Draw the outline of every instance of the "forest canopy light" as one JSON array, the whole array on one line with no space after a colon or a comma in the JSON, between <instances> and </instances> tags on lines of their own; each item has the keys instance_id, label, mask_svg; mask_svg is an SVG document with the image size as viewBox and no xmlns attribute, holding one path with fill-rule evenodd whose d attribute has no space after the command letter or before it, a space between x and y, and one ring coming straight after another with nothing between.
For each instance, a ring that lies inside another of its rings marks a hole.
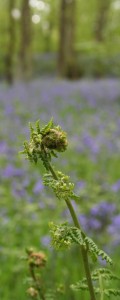
<instances>
[{"instance_id":1,"label":"forest canopy light","mask_svg":"<svg viewBox=\"0 0 120 300\"><path fill-rule=\"evenodd\" d=\"M40 17L39 15L35 14L32 16L32 21L34 24L38 24L39 23L41 18Z\"/></svg>"},{"instance_id":2,"label":"forest canopy light","mask_svg":"<svg viewBox=\"0 0 120 300\"><path fill-rule=\"evenodd\" d=\"M12 8L11 14L13 18L17 20L20 19L21 15L21 13L19 9L15 8L13 10Z\"/></svg>"},{"instance_id":3,"label":"forest canopy light","mask_svg":"<svg viewBox=\"0 0 120 300\"><path fill-rule=\"evenodd\" d=\"M39 0L41 1L37 0L29 0L29 2L30 6L39 10L45 10L48 5L49 4L45 4L43 1Z\"/></svg>"}]
</instances>

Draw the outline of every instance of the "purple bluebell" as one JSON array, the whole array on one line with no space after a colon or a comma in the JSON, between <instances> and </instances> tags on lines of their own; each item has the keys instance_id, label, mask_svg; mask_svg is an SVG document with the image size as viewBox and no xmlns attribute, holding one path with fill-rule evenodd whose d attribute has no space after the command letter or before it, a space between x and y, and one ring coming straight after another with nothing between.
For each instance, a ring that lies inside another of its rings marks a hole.
<instances>
[{"instance_id":1,"label":"purple bluebell","mask_svg":"<svg viewBox=\"0 0 120 300\"><path fill-rule=\"evenodd\" d=\"M96 216L102 218L102 219L108 217L106 216L110 217L114 212L116 208L116 204L115 203L111 203L106 201L103 201L99 203L92 207L90 211L91 216L96 217Z\"/></svg>"},{"instance_id":2,"label":"purple bluebell","mask_svg":"<svg viewBox=\"0 0 120 300\"><path fill-rule=\"evenodd\" d=\"M33 191L35 194L39 194L43 189L44 187L42 182L43 181L39 179L35 184L33 190Z\"/></svg>"},{"instance_id":3,"label":"purple bluebell","mask_svg":"<svg viewBox=\"0 0 120 300\"><path fill-rule=\"evenodd\" d=\"M15 167L14 165L9 164L3 169L2 174L3 178L18 177L19 177L23 176L24 172L24 170L20 168Z\"/></svg>"},{"instance_id":4,"label":"purple bluebell","mask_svg":"<svg viewBox=\"0 0 120 300\"><path fill-rule=\"evenodd\" d=\"M120 189L120 179L118 180L113 184L112 183L111 190L114 192L118 192Z\"/></svg>"},{"instance_id":5,"label":"purple bluebell","mask_svg":"<svg viewBox=\"0 0 120 300\"><path fill-rule=\"evenodd\" d=\"M47 248L51 247L50 246L51 239L49 235L45 235L41 238L40 242L41 240L41 244Z\"/></svg>"}]
</instances>

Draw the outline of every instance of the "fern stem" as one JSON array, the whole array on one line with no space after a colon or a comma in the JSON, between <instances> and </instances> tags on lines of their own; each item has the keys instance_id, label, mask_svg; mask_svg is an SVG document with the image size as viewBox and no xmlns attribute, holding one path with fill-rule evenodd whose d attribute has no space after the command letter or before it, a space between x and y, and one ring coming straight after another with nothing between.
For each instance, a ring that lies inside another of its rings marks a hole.
<instances>
[{"instance_id":1,"label":"fern stem","mask_svg":"<svg viewBox=\"0 0 120 300\"><path fill-rule=\"evenodd\" d=\"M100 293L100 300L104 300L104 292L103 287L102 276L103 275L99 274L99 279Z\"/></svg>"},{"instance_id":2,"label":"fern stem","mask_svg":"<svg viewBox=\"0 0 120 300\"><path fill-rule=\"evenodd\" d=\"M35 285L38 292L38 296L39 300L42 300L40 299L45 300L45 297L42 291L42 289L41 289L35 274L34 269L31 265L30 268L30 273Z\"/></svg>"},{"instance_id":3,"label":"fern stem","mask_svg":"<svg viewBox=\"0 0 120 300\"><path fill-rule=\"evenodd\" d=\"M92 300L96 300L96 299L93 286L90 270L89 266L87 250L82 246L80 247L84 266L84 267L86 275L89 291L91 299ZM73 207L72 204L68 198L67 200L65 200L66 203L72 218L75 226L81 230L80 225L75 212ZM59 180L58 179L57 175L50 163L49 164L49 169L52 175L55 180ZM82 231L82 233L84 237L84 233Z\"/></svg>"}]
</instances>

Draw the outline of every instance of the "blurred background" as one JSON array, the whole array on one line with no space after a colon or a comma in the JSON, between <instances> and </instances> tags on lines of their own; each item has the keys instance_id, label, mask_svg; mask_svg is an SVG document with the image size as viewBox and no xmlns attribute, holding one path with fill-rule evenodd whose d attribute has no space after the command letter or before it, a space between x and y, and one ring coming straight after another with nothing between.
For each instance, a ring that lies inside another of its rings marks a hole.
<instances>
[{"instance_id":1,"label":"blurred background","mask_svg":"<svg viewBox=\"0 0 120 300\"><path fill-rule=\"evenodd\" d=\"M72 79L84 77L119 77L120 73L120 28L119 24L120 4L120 0L91 0L88 2L80 0L29 0L10 0L0 1L1 8L0 19L0 78L11 82L15 79L37 77L42 75L54 76L56 75Z\"/></svg>"},{"instance_id":2,"label":"blurred background","mask_svg":"<svg viewBox=\"0 0 120 300\"><path fill-rule=\"evenodd\" d=\"M89 299L87 292L73 292L69 286L85 276L78 248L75 246L67 252L55 251L51 246L51 238L49 232L49 222L61 223L67 220L72 224L70 216L64 203L58 201L50 190L44 187L42 181L43 168L41 164L33 166L18 153L22 149L24 140L29 139L28 121L34 122L39 119L42 127L53 117L55 124L59 124L68 134L68 150L53 161L54 165L64 173L70 175L71 180L75 185L75 191L81 200L73 203L75 209L83 228L94 241L112 257L114 261L113 270L119 274L120 256L120 150L120 0L8 0L0 1L0 166L0 225L0 300L22 300L31 299L26 291L30 285L29 272L26 261L22 259L25 255L25 249L31 247L44 252L47 257L47 265L41 274L45 291L53 287L53 281L55 289L61 290L61 285L63 293L57 294L58 299L68 300ZM112 288L120 287L119 281L110 283ZM101 259L95 267L106 265ZM94 266L90 261L91 271Z\"/></svg>"}]
</instances>

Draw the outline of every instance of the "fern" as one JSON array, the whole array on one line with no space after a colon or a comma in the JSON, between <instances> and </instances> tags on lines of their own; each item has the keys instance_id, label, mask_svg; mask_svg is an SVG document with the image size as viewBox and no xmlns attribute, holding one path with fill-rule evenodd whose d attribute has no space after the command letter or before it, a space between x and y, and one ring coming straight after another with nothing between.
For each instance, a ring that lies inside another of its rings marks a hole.
<instances>
[{"instance_id":1,"label":"fern","mask_svg":"<svg viewBox=\"0 0 120 300\"><path fill-rule=\"evenodd\" d=\"M80 281L75 284L73 284L69 287L73 290L76 291L81 291L79 290L84 291L89 291L88 285L85 283L83 282L85 281ZM95 294L96 294L100 293L100 289L96 287L94 287Z\"/></svg>"},{"instance_id":2,"label":"fern","mask_svg":"<svg viewBox=\"0 0 120 300\"><path fill-rule=\"evenodd\" d=\"M80 291L88 291L89 289L88 290L88 285L83 282L84 281L80 281L75 284L73 284L69 287L73 290L76 291L82 290ZM103 289L103 293L110 298L112 296L116 296L114 297L120 296L120 290L118 289ZM94 290L96 294L100 294L101 292L100 288L98 287L94 287Z\"/></svg>"},{"instance_id":3,"label":"fern","mask_svg":"<svg viewBox=\"0 0 120 300\"><path fill-rule=\"evenodd\" d=\"M85 249L86 247L86 245L84 240L84 236L83 232L79 229L75 227L70 227L69 232L69 236L70 234L73 243L79 244L79 245L84 247Z\"/></svg>"},{"instance_id":4,"label":"fern","mask_svg":"<svg viewBox=\"0 0 120 300\"><path fill-rule=\"evenodd\" d=\"M92 275L92 281L98 281L98 283L101 275L102 279L103 281L103 279L108 281L113 280L120 280L120 278L112 273L111 270L110 270L106 268L101 268L94 270L91 275ZM85 278L83 278L83 279L75 284L73 284L69 287L72 287L70 288L76 291L81 290L89 290L88 287L87 283L87 279ZM120 290L118 289L109 289L103 288L102 293L109 297L113 295L116 296L120 296ZM101 289L98 287L94 287L95 293L98 294L98 293L101 294Z\"/></svg>"},{"instance_id":5,"label":"fern","mask_svg":"<svg viewBox=\"0 0 120 300\"><path fill-rule=\"evenodd\" d=\"M111 259L104 251L100 250L97 246L93 241L93 240L85 236L85 234L79 229L75 227L71 227L66 224L68 223L64 223L60 225L56 225L53 223L52 222L50 226L51 230L51 233L52 237L53 245L58 249L64 246L69 246L69 248L71 244L74 243L78 244L88 251L93 255L100 256L109 263L112 264L112 260Z\"/></svg>"},{"instance_id":6,"label":"fern","mask_svg":"<svg viewBox=\"0 0 120 300\"><path fill-rule=\"evenodd\" d=\"M53 118L51 118L47 125L46 125L42 128L40 132L42 135L46 135L50 130L53 126Z\"/></svg>"},{"instance_id":7,"label":"fern","mask_svg":"<svg viewBox=\"0 0 120 300\"><path fill-rule=\"evenodd\" d=\"M83 248L81 252L85 270L86 276L83 280L72 286L75 289L89 290L91 300L96 300L95 294L99 293L104 294L109 297L112 295L116 296L120 296L120 290L102 288L102 279L107 280L118 280L119 278L107 269L102 268L95 270L92 274L90 271L88 259L88 254L90 254L94 262L100 255L107 263L112 264L112 260L104 251L100 250L91 238L87 237L85 233L81 229L75 212L70 199L79 199L79 197L74 194L74 184L70 181L69 176L67 176L61 172L55 171L51 163L52 156L57 157L56 152L62 152L66 150L68 145L66 133L58 126L53 126L53 118L41 130L39 122L38 120L35 124L35 129L31 123L29 124L30 130L30 141L24 143L24 150L21 152L32 162L36 163L41 160L47 172L44 176L44 184L52 188L56 196L59 200L63 199L66 203L74 223L76 227L72 226L72 227L65 223L58 225L51 223L50 228L52 239L52 243L56 249L69 248L72 244L76 244ZM56 294L50 291L46 295L45 300L52 300L56 299ZM100 288L96 286L99 281ZM35 291L30 290L31 293ZM93 284L95 286L93 289Z\"/></svg>"},{"instance_id":8,"label":"fern","mask_svg":"<svg viewBox=\"0 0 120 300\"><path fill-rule=\"evenodd\" d=\"M119 277L113 273L110 269L106 268L100 268L96 269L93 273L92 271L92 277L95 281L95 278L97 280L100 274L105 280L120 280L120 277Z\"/></svg>"},{"instance_id":9,"label":"fern","mask_svg":"<svg viewBox=\"0 0 120 300\"><path fill-rule=\"evenodd\" d=\"M44 175L43 180L45 186L48 186L53 189L54 192L56 196L59 200L65 200L75 196L73 191L74 189L74 184L69 181L69 176L67 176L64 174L60 172L57 173L58 180L55 180L50 173Z\"/></svg>"},{"instance_id":10,"label":"fern","mask_svg":"<svg viewBox=\"0 0 120 300\"><path fill-rule=\"evenodd\" d=\"M92 239L86 236L84 241L86 241L84 242L88 245L88 249L90 253L93 253L97 255L97 256L101 256L103 260L106 260L106 262L109 262L107 263L112 264L112 260L111 259L103 250L99 249L97 245L96 245Z\"/></svg>"},{"instance_id":11,"label":"fern","mask_svg":"<svg viewBox=\"0 0 120 300\"><path fill-rule=\"evenodd\" d=\"M41 151L39 153L39 157L41 160L43 164L43 165L48 172L49 170L49 162L51 158L48 153L47 155L45 152Z\"/></svg>"},{"instance_id":12,"label":"fern","mask_svg":"<svg viewBox=\"0 0 120 300\"><path fill-rule=\"evenodd\" d=\"M67 248L69 248L71 244L72 240L70 235L69 234L69 230L67 224L68 223L64 223L60 225L57 225L52 222L48 225L50 226L50 231L52 239L52 245L54 245L54 246L57 250Z\"/></svg>"},{"instance_id":13,"label":"fern","mask_svg":"<svg viewBox=\"0 0 120 300\"><path fill-rule=\"evenodd\" d=\"M120 296L120 290L116 289L105 289L104 292L104 294L110 298L110 296L116 296L114 297L119 296Z\"/></svg>"},{"instance_id":14,"label":"fern","mask_svg":"<svg viewBox=\"0 0 120 300\"><path fill-rule=\"evenodd\" d=\"M76 291L80 290L84 290L88 291L88 285L84 283L81 281L77 282L76 284L72 284L70 287L71 289Z\"/></svg>"},{"instance_id":15,"label":"fern","mask_svg":"<svg viewBox=\"0 0 120 300\"><path fill-rule=\"evenodd\" d=\"M36 122L36 126L37 134L40 135L41 134L40 127L40 121L38 119Z\"/></svg>"}]
</instances>

